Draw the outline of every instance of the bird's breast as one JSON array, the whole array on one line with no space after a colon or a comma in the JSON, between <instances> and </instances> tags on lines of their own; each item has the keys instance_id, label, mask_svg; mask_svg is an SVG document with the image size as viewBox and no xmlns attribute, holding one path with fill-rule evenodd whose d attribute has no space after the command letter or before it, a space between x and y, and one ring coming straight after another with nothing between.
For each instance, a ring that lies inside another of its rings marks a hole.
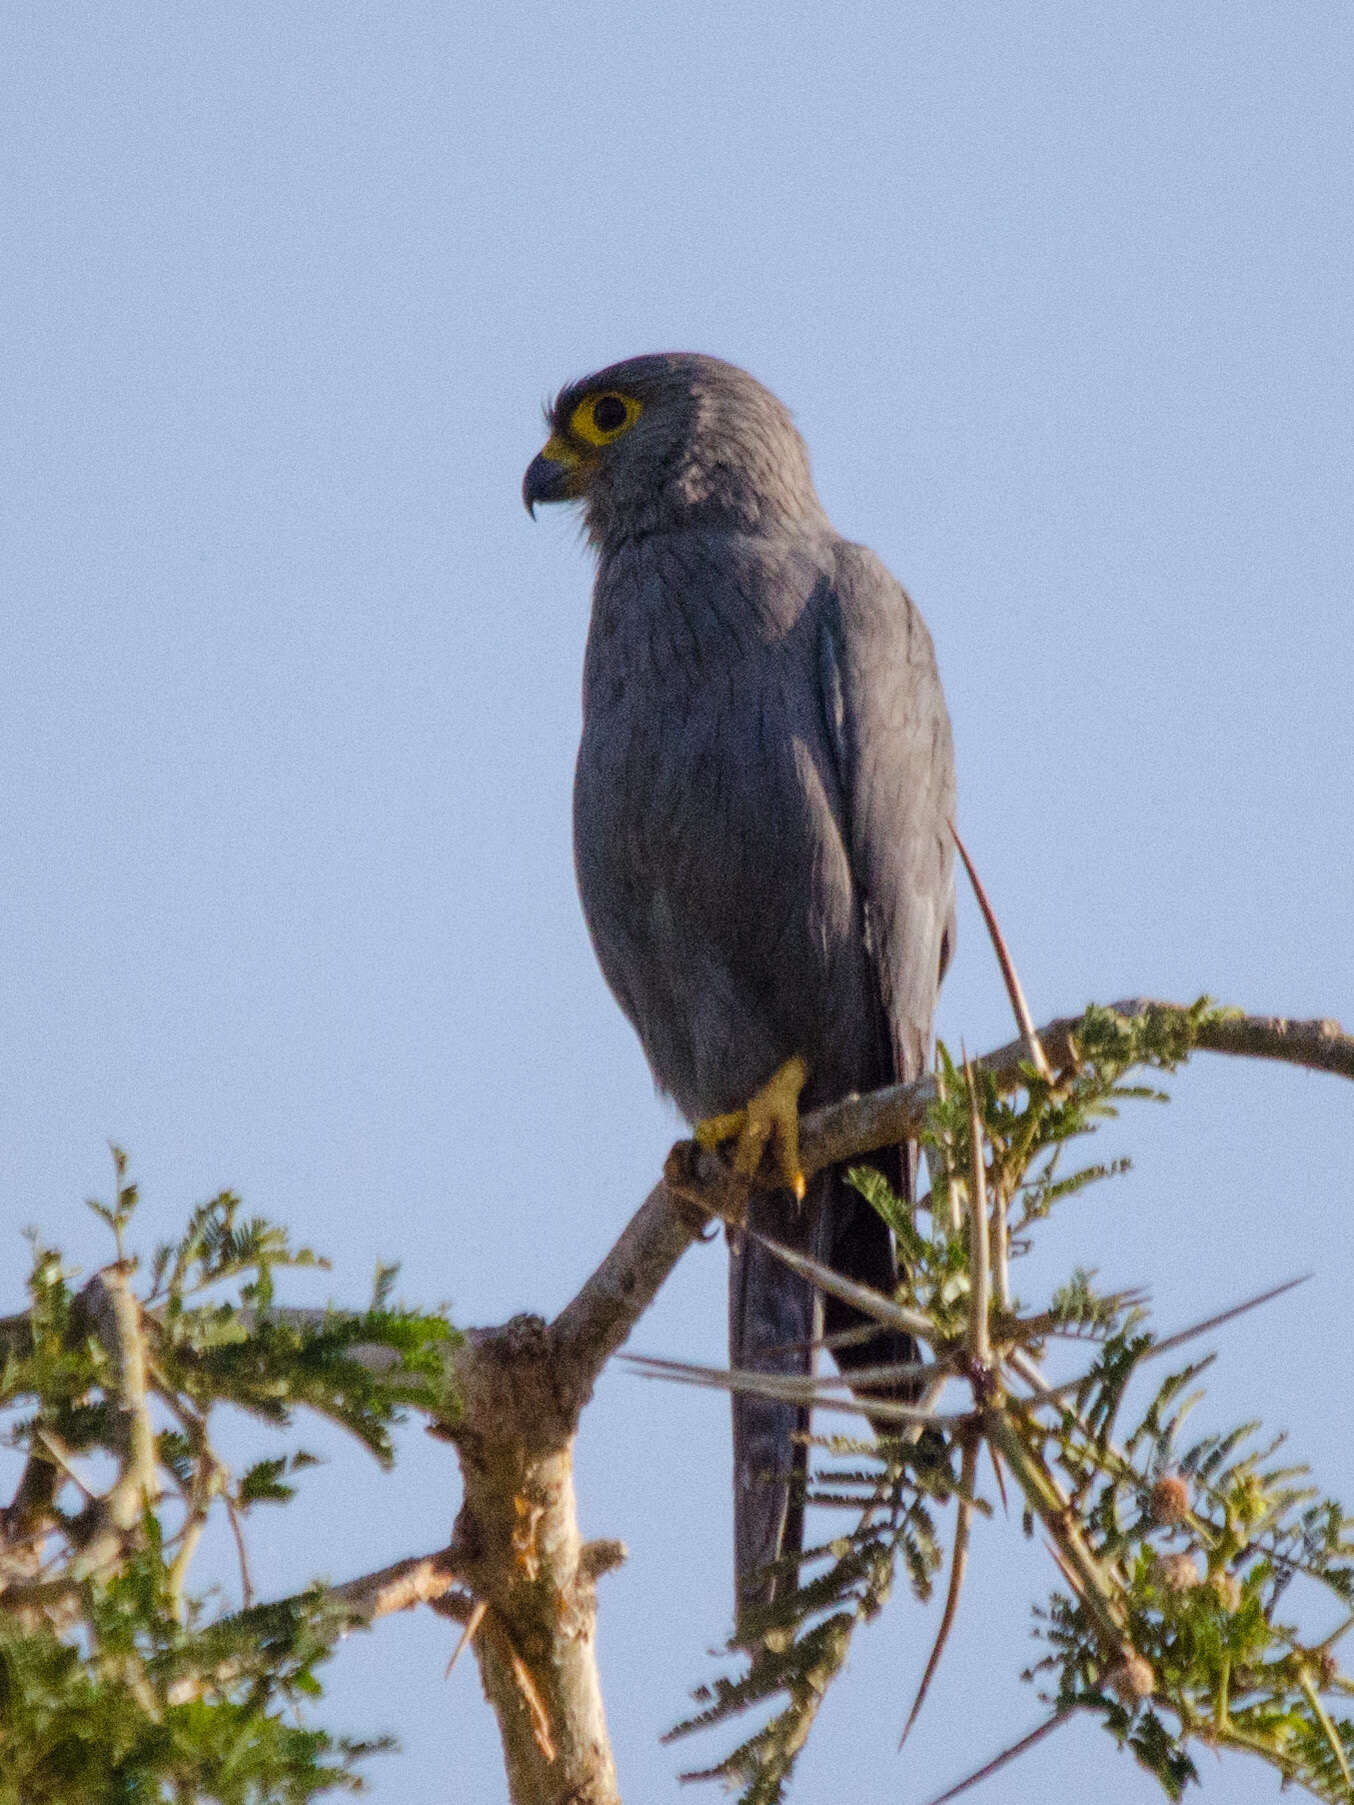
<instances>
[{"instance_id":1,"label":"bird's breast","mask_svg":"<svg viewBox=\"0 0 1354 1805\"><path fill-rule=\"evenodd\" d=\"M689 1111L722 1108L757 1086L790 1052L803 1051L831 992L841 990L843 960L854 958L856 898L842 836L841 803L818 695L815 640L808 631L725 633L692 620L699 603L686 594L684 612L666 616L663 633L642 634L603 610L594 616L585 676L584 723L575 784L575 849L584 910L604 973L640 1034L658 1080Z\"/></svg>"}]
</instances>

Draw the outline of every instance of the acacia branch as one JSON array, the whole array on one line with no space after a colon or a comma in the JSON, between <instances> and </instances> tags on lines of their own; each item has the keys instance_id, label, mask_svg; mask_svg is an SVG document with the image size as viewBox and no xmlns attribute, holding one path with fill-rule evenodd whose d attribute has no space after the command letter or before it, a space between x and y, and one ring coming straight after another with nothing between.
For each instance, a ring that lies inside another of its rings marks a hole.
<instances>
[{"instance_id":1,"label":"acacia branch","mask_svg":"<svg viewBox=\"0 0 1354 1805\"><path fill-rule=\"evenodd\" d=\"M914 1137L938 1094L935 1078L927 1077L911 1083L888 1086L862 1096L852 1096L806 1115L801 1122L801 1164L806 1173ZM1219 1011L1198 1022L1193 1043L1198 1050L1276 1061L1354 1079L1354 1039L1331 1020L1292 1021L1286 1018L1240 1015ZM1018 1088L1024 1081L1030 1054L1022 1037L973 1062L975 1069L990 1073L1003 1088ZM1038 1030L1038 1038L1055 1069L1075 1063L1074 1042L1085 1021L1084 1015L1057 1018ZM1108 1006L1108 1012L1131 1019L1152 1011L1188 1018L1188 1007L1136 997Z\"/></svg>"},{"instance_id":2,"label":"acacia branch","mask_svg":"<svg viewBox=\"0 0 1354 1805\"><path fill-rule=\"evenodd\" d=\"M525 1317L496 1330L474 1332L449 1354L461 1409L445 1431L457 1443L467 1490L455 1542L474 1556L462 1573L475 1599L488 1604L487 1629L474 1642L485 1690L499 1717L514 1805L541 1805L564 1798L602 1805L618 1800L593 1652L595 1601L574 1511L571 1449L580 1413L606 1361L619 1349L704 1224L739 1214L740 1200L720 1159L684 1142L670 1154L664 1174L595 1271L551 1325ZM914 1137L938 1091L934 1078L851 1097L806 1115L801 1122L801 1161L805 1173ZM1354 1077L1354 1042L1332 1024L1217 1015L1197 1024L1193 1044L1219 1052L1277 1059ZM1027 1082L1030 1038L1024 1037L974 1063L1009 1088ZM1053 1068L1073 1064L1082 1016L1056 1019L1037 1034ZM1136 1000L1115 1005L1114 1013L1133 1017L1153 1008L1190 1016L1185 1008Z\"/></svg>"},{"instance_id":3,"label":"acacia branch","mask_svg":"<svg viewBox=\"0 0 1354 1805\"><path fill-rule=\"evenodd\" d=\"M461 1577L454 1546L428 1554L410 1557L351 1580L247 1607L223 1618L212 1626L214 1632L237 1630L275 1618L279 1612L319 1604L329 1622L338 1626L330 1631L336 1641L384 1616L425 1603L451 1617L468 1614L469 1605L455 1591ZM165 1692L170 1706L183 1704L202 1695L210 1687L228 1686L243 1671L238 1658L228 1658L218 1665L171 1682Z\"/></svg>"},{"instance_id":4,"label":"acacia branch","mask_svg":"<svg viewBox=\"0 0 1354 1805\"><path fill-rule=\"evenodd\" d=\"M681 1256L703 1231L704 1221L661 1181L649 1194L600 1265L552 1324L550 1333L555 1352L567 1373L581 1411L601 1370L626 1339ZM708 1168L707 1182L717 1182L722 1166L710 1154L697 1155Z\"/></svg>"},{"instance_id":5,"label":"acacia branch","mask_svg":"<svg viewBox=\"0 0 1354 1805\"><path fill-rule=\"evenodd\" d=\"M551 1327L562 1385L575 1393L580 1409L606 1360L621 1346L696 1234L700 1209L715 1220L730 1213L728 1170L716 1156L683 1144L670 1157L664 1182L651 1192L605 1258ZM939 1091L931 1076L843 1099L806 1114L800 1122L800 1162L805 1174L915 1137ZM1194 1045L1206 1051L1285 1062L1354 1079L1354 1039L1332 1021L1232 1015L1220 1011L1198 1023ZM1024 1036L972 1062L974 1070L989 1072L1004 1089L1024 1084L1030 1056ZM1054 1069L1075 1063L1074 1043L1085 1018L1079 1015L1054 1019L1036 1033ZM1110 1013L1131 1018L1153 1010L1188 1017L1187 1007L1138 998L1110 1005Z\"/></svg>"},{"instance_id":6,"label":"acacia branch","mask_svg":"<svg viewBox=\"0 0 1354 1805\"><path fill-rule=\"evenodd\" d=\"M421 1602L476 1626L473 1645L484 1689L498 1717L513 1805L620 1805L595 1656L597 1577L624 1558L620 1543L581 1541L573 1486L572 1448L581 1412L605 1363L622 1346L686 1249L721 1219L738 1220L746 1197L717 1156L680 1142L656 1185L600 1264L552 1324L522 1316L498 1328L473 1331L447 1349L453 1405L437 1428L457 1445L465 1498L450 1547L339 1585L328 1595L352 1627ZM136 1310L124 1269L115 1266L87 1286L86 1308L109 1360L109 1394L123 1424L121 1471L98 1530L127 1536L152 1485L154 1455ZM1354 1041L1334 1023L1196 1013L1179 1006L1134 1000L1115 1005L1114 1014L1132 1017L1153 1010L1190 1019L1193 1046L1232 1055L1267 1058L1354 1078ZM799 1157L806 1173L915 1137L938 1093L930 1077L840 1101L803 1117ZM46 1461L27 1475L4 1525L11 1535L40 1526L50 1509L54 1468ZM1029 1035L973 1063L1007 1089L1031 1082ZM1053 1070L1076 1063L1081 1016L1056 1019L1037 1033ZM0 1321L0 1350L23 1351L32 1332L26 1315ZM368 1365L386 1367L396 1358L387 1347L347 1350ZM318 1323L332 1312L276 1310L271 1316Z\"/></svg>"},{"instance_id":7,"label":"acacia branch","mask_svg":"<svg viewBox=\"0 0 1354 1805\"><path fill-rule=\"evenodd\" d=\"M624 1556L618 1543L584 1544L580 1535L572 1474L573 1441L580 1409L591 1385L596 1336L590 1337L588 1357L570 1372L551 1331L539 1318L517 1317L500 1329L473 1332L452 1352L458 1413L444 1428L457 1447L465 1489L454 1537L459 1572L476 1605L487 1607L473 1645L485 1692L498 1718L513 1805L621 1805L596 1662L596 1578ZM672 1241L642 1208L636 1236L644 1243ZM595 1291L604 1323L614 1315L615 1300ZM623 1275L625 1260L617 1254L615 1269Z\"/></svg>"},{"instance_id":8,"label":"acacia branch","mask_svg":"<svg viewBox=\"0 0 1354 1805\"><path fill-rule=\"evenodd\" d=\"M406 1558L383 1568L329 1588L328 1595L352 1612L353 1627L368 1624L387 1615L412 1608L419 1603L432 1603L444 1600L461 1581L458 1553L454 1545L433 1553Z\"/></svg>"}]
</instances>

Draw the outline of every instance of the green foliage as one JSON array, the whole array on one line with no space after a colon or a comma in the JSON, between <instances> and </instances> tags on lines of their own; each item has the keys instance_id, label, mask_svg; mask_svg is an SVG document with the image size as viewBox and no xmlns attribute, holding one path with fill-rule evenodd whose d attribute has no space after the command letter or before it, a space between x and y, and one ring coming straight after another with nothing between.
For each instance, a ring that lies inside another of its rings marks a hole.
<instances>
[{"instance_id":1,"label":"green foliage","mask_svg":"<svg viewBox=\"0 0 1354 1805\"><path fill-rule=\"evenodd\" d=\"M1349 1695L1354 1688L1339 1672L1333 1649L1354 1605L1354 1546L1340 1508L1305 1483L1306 1469L1273 1462L1282 1440L1255 1449L1252 1424L1182 1446L1180 1429L1199 1393L1184 1394L1200 1366L1168 1376L1118 1451L1108 1435L1123 1384L1109 1366L1086 1383L1099 1426L1087 1436L1092 1413L1084 1410L1043 1451L1064 1476L1096 1558L1115 1576L1126 1642L1152 1673L1150 1696L1128 1699L1080 1600L1059 1592L1039 1615L1039 1630L1051 1651L1030 1673L1057 1681L1047 1698L1056 1710L1088 1709L1153 1772L1172 1799L1196 1776L1188 1745L1195 1741L1258 1753L1321 1799L1349 1800L1354 1724L1331 1716L1319 1694ZM1317 1643L1304 1642L1296 1625L1280 1619L1279 1604L1295 1579L1307 1582L1307 1616L1325 1593L1335 1634Z\"/></svg>"},{"instance_id":2,"label":"green foliage","mask_svg":"<svg viewBox=\"0 0 1354 1805\"><path fill-rule=\"evenodd\" d=\"M78 1618L64 1631L31 1612L0 1615L0 1800L6 1805L102 1805L102 1801L219 1801L221 1805L301 1801L361 1787L355 1763L389 1744L338 1738L295 1721L294 1701L320 1692L314 1669L327 1656L333 1631L322 1605L306 1597L294 1601L266 1637L245 1621L199 1633L181 1623L168 1583L168 1570L150 1538L113 1573L86 1582L68 1602Z\"/></svg>"},{"instance_id":3,"label":"green foliage","mask_svg":"<svg viewBox=\"0 0 1354 1805\"><path fill-rule=\"evenodd\" d=\"M925 1599L942 1556L932 1520L932 1500L952 1483L948 1470L937 1466L934 1448L899 1444L875 1470L838 1470L822 1476L808 1494L809 1504L854 1511L858 1524L849 1534L806 1553L803 1564L823 1570L745 1621L744 1632L761 1638L756 1654L738 1678L722 1677L694 1693L699 1710L669 1732L669 1740L714 1725L785 1694L786 1701L760 1728L714 1768L683 1776L688 1779L723 1779L741 1784L744 1805L776 1805L829 1685L842 1670L856 1625L875 1616L887 1600L901 1558L918 1598ZM827 1447L868 1457L871 1451L839 1440Z\"/></svg>"},{"instance_id":4,"label":"green foliage","mask_svg":"<svg viewBox=\"0 0 1354 1805\"><path fill-rule=\"evenodd\" d=\"M1123 1162L1092 1164L1065 1176L1059 1166L1069 1143L1093 1130L1127 1099L1160 1099L1156 1086L1126 1081L1135 1073L1174 1070L1213 1015L1205 1000L1189 1011L1086 1012L1069 1067L1047 1078L1028 1066L1014 1087L937 1052L938 1097L922 1134L933 1186L914 1216L878 1173L862 1168L852 1180L895 1230L908 1279L895 1300L918 1312L948 1413L891 1441L826 1445L852 1465L816 1474L807 1501L854 1513L852 1527L801 1558L797 1589L743 1631L761 1639L735 1672L696 1693L699 1709L674 1735L721 1723L746 1709L775 1705L759 1729L702 1776L735 1784L745 1805L777 1805L827 1687L842 1668L854 1628L881 1608L901 1558L916 1596L926 1599L942 1559L936 1511L952 1499L962 1520L986 1504L970 1489L981 1445L1022 1498L1024 1521L1055 1550L1062 1585L1035 1615L1047 1653L1029 1672L1051 1709L1050 1726L1078 1709L1095 1715L1176 1800L1195 1778L1195 1745L1246 1750L1322 1800L1353 1800L1354 1725L1326 1704L1354 1691L1337 1666L1336 1644L1354 1619L1354 1547L1342 1509L1309 1488L1303 1468L1276 1464L1277 1442L1256 1451L1253 1425L1184 1445L1180 1435L1205 1358L1164 1379L1128 1435L1115 1439L1128 1385L1160 1351L1137 1294L1101 1295L1090 1272L1076 1271L1041 1310L1025 1313L1011 1294L1009 1271L1054 1207L1123 1169ZM1089 1345L1095 1356L1079 1381L1055 1387L1037 1364L1053 1338ZM1279 1612L1296 1579L1306 1620L1321 1619L1322 1638L1306 1637ZM962 1576L951 1573L950 1595L931 1666L942 1650Z\"/></svg>"},{"instance_id":5,"label":"green foliage","mask_svg":"<svg viewBox=\"0 0 1354 1805\"><path fill-rule=\"evenodd\" d=\"M77 1290L57 1251L35 1240L25 1313L0 1322L0 1398L5 1444L22 1458L22 1475L0 1522L0 1805L102 1805L106 1801L286 1805L360 1787L359 1762L388 1743L352 1740L300 1722L296 1707L322 1693L317 1671L355 1615L321 1587L287 1600L230 1612L189 1589L189 1565L209 1520L228 1517L240 1547L245 1598L250 1597L240 1522L255 1506L285 1504L313 1456L294 1448L258 1460L236 1479L211 1443L212 1411L229 1403L283 1429L302 1407L343 1426L384 1463L391 1459L391 1429L408 1407L447 1412L444 1356L453 1333L444 1320L391 1305L392 1270L381 1271L369 1311L284 1311L273 1301L276 1270L323 1263L224 1193L195 1209L181 1238L155 1251L140 1296L126 1242L138 1198L117 1150L115 1202L90 1205L114 1234L117 1261Z\"/></svg>"}]
</instances>

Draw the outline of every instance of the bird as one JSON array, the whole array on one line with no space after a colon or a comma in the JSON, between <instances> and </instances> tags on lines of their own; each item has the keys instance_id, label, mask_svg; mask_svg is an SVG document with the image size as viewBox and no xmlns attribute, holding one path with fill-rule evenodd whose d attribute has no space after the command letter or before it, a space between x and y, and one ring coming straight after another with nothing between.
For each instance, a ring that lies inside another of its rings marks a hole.
<instances>
[{"instance_id":1,"label":"bird","mask_svg":"<svg viewBox=\"0 0 1354 1805\"><path fill-rule=\"evenodd\" d=\"M576 874L587 927L605 979L638 1035L655 1080L707 1144L735 1135L734 1167L751 1178L769 1141L778 1184L750 1193L746 1232L730 1229L729 1357L733 1369L805 1375L825 1339L844 1372L917 1360L915 1346L822 1294L764 1247L764 1235L891 1295L900 1276L892 1231L837 1167L802 1180L797 1158L797 1110L920 1075L929 1058L933 1012L955 939L952 849L955 779L951 731L930 634L908 595L874 553L836 533L815 491L807 448L784 404L744 369L708 355L669 351L622 360L563 388L545 412L549 438L523 477L525 505L577 502L597 564L583 669L583 720L572 801ZM808 1410L797 1403L733 1392L735 1623L754 1624L794 1591L802 1546ZM905 1199L915 1196L916 1150L897 1149L888 1174Z\"/></svg>"}]
</instances>

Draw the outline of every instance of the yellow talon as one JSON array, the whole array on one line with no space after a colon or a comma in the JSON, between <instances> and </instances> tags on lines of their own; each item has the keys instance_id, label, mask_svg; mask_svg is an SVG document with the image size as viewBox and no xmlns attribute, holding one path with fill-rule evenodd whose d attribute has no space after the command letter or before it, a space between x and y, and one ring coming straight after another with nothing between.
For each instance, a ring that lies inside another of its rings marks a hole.
<instances>
[{"instance_id":1,"label":"yellow talon","mask_svg":"<svg viewBox=\"0 0 1354 1805\"><path fill-rule=\"evenodd\" d=\"M797 1054L784 1063L743 1109L702 1120L692 1132L699 1145L712 1151L731 1139L737 1141L732 1160L733 1171L748 1184L754 1181L769 1143L773 1148L775 1165L782 1182L802 1201L807 1185L799 1163L798 1100L808 1075L807 1063Z\"/></svg>"}]
</instances>

